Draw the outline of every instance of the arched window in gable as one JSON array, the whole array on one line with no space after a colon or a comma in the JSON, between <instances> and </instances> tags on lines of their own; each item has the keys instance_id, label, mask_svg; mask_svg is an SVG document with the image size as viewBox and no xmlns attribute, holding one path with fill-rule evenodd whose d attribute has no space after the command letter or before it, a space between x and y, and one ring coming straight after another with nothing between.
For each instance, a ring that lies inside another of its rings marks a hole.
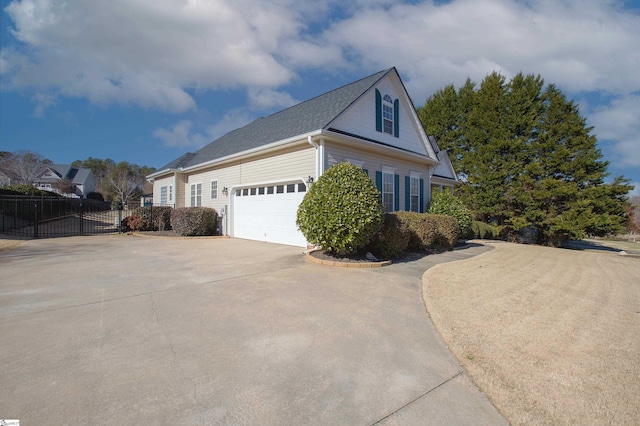
<instances>
[{"instance_id":1,"label":"arched window in gable","mask_svg":"<svg viewBox=\"0 0 640 426\"><path fill-rule=\"evenodd\" d=\"M376 130L380 132L386 133L399 138L399 103L398 99L393 100L390 95L386 94L382 96L377 88L375 92L376 96Z\"/></svg>"}]
</instances>

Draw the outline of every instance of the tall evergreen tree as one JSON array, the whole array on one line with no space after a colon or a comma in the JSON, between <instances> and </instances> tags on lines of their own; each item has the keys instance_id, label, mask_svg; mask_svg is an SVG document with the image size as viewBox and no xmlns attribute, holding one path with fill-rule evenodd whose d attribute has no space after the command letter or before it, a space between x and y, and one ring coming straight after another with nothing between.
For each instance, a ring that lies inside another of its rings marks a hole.
<instances>
[{"instance_id":1,"label":"tall evergreen tree","mask_svg":"<svg viewBox=\"0 0 640 426\"><path fill-rule=\"evenodd\" d=\"M619 232L628 221L629 204L626 195L631 188L628 180L622 177L615 178L612 183L606 183L608 161L603 161L591 128L580 114L578 107L553 85L544 87L544 81L538 76L518 74L508 83L502 75L495 72L485 77L478 89L469 79L457 92L452 84L432 95L419 110L419 115L428 133L436 137L441 148L449 151L451 160L463 183L457 192L478 219L503 226L507 234L513 235L523 228L532 225L537 228L539 242L547 244L559 244L570 238Z\"/></svg>"}]
</instances>

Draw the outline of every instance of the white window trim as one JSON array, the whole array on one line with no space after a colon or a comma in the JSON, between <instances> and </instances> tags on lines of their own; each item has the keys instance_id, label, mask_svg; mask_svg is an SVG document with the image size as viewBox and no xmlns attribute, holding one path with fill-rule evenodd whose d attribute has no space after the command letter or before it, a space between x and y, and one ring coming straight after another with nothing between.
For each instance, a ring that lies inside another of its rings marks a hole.
<instances>
[{"instance_id":1,"label":"white window trim","mask_svg":"<svg viewBox=\"0 0 640 426\"><path fill-rule=\"evenodd\" d=\"M167 203L168 188L165 184L165 186L160 187L160 205L166 205Z\"/></svg>"},{"instance_id":2,"label":"white window trim","mask_svg":"<svg viewBox=\"0 0 640 426\"><path fill-rule=\"evenodd\" d=\"M412 211L420 212L420 209L422 201L420 195L420 180L421 176L419 173L411 172L410 175L410 181L409 179L410 187L409 193L410 199L409 203L410 209ZM416 210L414 210L413 205L413 196L417 197ZM414 182L416 183L415 188L417 193L413 194Z\"/></svg>"},{"instance_id":3,"label":"white window trim","mask_svg":"<svg viewBox=\"0 0 640 426\"><path fill-rule=\"evenodd\" d=\"M198 207L202 206L202 182L196 182L190 184L190 189L189 194L190 200L189 205L192 207ZM197 188L198 184L200 187L200 192L199 197L197 193ZM193 189L195 186L196 190L196 192L194 196L193 194ZM198 204L198 200L199 198L199 202Z\"/></svg>"},{"instance_id":4,"label":"white window trim","mask_svg":"<svg viewBox=\"0 0 640 426\"><path fill-rule=\"evenodd\" d=\"M210 192L210 196L212 200L218 199L218 181L217 179L213 179L212 181L211 179ZM215 190L214 188L214 183L215 185Z\"/></svg>"},{"instance_id":5,"label":"white window trim","mask_svg":"<svg viewBox=\"0 0 640 426\"><path fill-rule=\"evenodd\" d=\"M388 101L383 101L382 110L382 131L383 133L392 135L394 134L393 129L394 131L394 108L393 104L389 105L385 104L385 102L388 103ZM390 111L390 117L385 116L385 107L389 109ZM386 130L385 123L386 121L390 122L390 126L389 131Z\"/></svg>"},{"instance_id":6,"label":"white window trim","mask_svg":"<svg viewBox=\"0 0 640 426\"><path fill-rule=\"evenodd\" d=\"M173 201L173 187L172 185L168 185L168 201L171 202Z\"/></svg>"},{"instance_id":7,"label":"white window trim","mask_svg":"<svg viewBox=\"0 0 640 426\"><path fill-rule=\"evenodd\" d=\"M389 168L383 167L382 174L382 186L381 191L383 204L385 208L385 212L389 213L395 210L394 206L395 202L395 169L391 169ZM385 177L390 176L391 191L385 191ZM385 203L386 195L390 195L391 196L390 209L388 209Z\"/></svg>"}]
</instances>

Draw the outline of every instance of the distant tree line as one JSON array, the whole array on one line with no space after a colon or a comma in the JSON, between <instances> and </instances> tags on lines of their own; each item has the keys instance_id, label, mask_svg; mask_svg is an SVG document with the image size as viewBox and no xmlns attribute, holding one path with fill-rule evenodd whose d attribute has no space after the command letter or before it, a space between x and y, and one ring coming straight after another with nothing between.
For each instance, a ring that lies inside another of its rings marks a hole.
<instances>
[{"instance_id":1,"label":"distant tree line","mask_svg":"<svg viewBox=\"0 0 640 426\"><path fill-rule=\"evenodd\" d=\"M155 169L147 166L141 166L124 161L117 163L111 159L99 159L90 157L85 160L77 160L71 163L71 167L90 169L96 181L96 192L98 196L92 193L92 198L100 198L113 203L126 203L143 195L147 175L155 171ZM5 185L32 185L38 176L52 161L35 152L26 150L14 152L0 152L0 170L5 178L0 184ZM73 184L67 179L63 179L55 185L55 189L64 194L73 192Z\"/></svg>"},{"instance_id":2,"label":"distant tree line","mask_svg":"<svg viewBox=\"0 0 640 426\"><path fill-rule=\"evenodd\" d=\"M553 85L546 85L540 76L518 74L507 82L504 76L494 72L484 78L479 87L469 79L458 89L450 85L432 95L417 112L427 132L435 136L441 149L447 150L462 183L456 192L478 220L500 226L507 235L513 235L525 228L534 228L539 243L555 245L568 239L619 233L630 226L632 209L627 195L633 188L623 176L616 177L606 184L608 161L603 161L601 152L596 146L597 139L574 103Z\"/></svg>"}]
</instances>

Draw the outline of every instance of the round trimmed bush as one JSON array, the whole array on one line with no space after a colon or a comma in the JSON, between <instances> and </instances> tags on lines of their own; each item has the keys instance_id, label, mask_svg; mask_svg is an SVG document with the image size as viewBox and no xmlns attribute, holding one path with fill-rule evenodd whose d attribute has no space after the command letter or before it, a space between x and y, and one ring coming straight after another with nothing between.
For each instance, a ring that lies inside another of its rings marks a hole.
<instances>
[{"instance_id":1,"label":"round trimmed bush","mask_svg":"<svg viewBox=\"0 0 640 426\"><path fill-rule=\"evenodd\" d=\"M216 209L204 207L185 207L171 210L170 215L171 228L179 235L184 236L196 236L215 235L217 228L217 214Z\"/></svg>"},{"instance_id":2,"label":"round trimmed bush","mask_svg":"<svg viewBox=\"0 0 640 426\"><path fill-rule=\"evenodd\" d=\"M103 196L101 193L97 192L89 192L86 197L88 199L90 199L100 201L105 201Z\"/></svg>"},{"instance_id":3,"label":"round trimmed bush","mask_svg":"<svg viewBox=\"0 0 640 426\"><path fill-rule=\"evenodd\" d=\"M146 228L139 230L143 231L163 231L171 229L170 215L173 208L168 206L146 206L137 208L133 213L145 219Z\"/></svg>"},{"instance_id":4,"label":"round trimmed bush","mask_svg":"<svg viewBox=\"0 0 640 426\"><path fill-rule=\"evenodd\" d=\"M298 209L296 223L308 242L322 246L325 250L341 254L351 254L366 246L380 229L382 224L384 210L380 200L380 193L372 181L362 169L352 164L344 162L336 165L327 170L311 187L305 196Z\"/></svg>"}]
</instances>

